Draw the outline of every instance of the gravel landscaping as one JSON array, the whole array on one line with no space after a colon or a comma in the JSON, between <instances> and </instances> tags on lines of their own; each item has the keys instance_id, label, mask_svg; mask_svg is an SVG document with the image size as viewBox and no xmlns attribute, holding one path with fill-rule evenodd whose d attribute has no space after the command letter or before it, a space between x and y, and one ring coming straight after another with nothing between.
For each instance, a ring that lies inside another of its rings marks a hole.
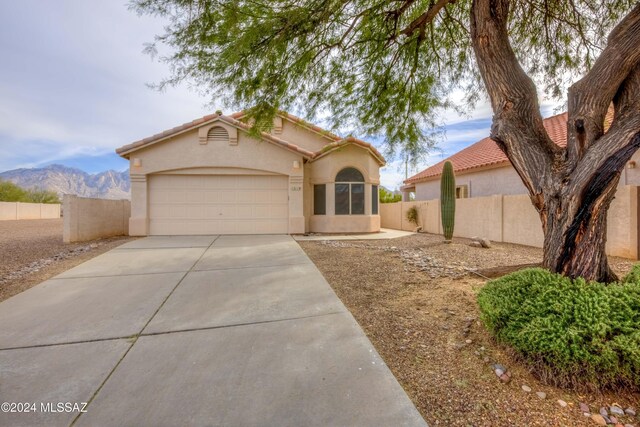
<instances>
[{"instance_id":1,"label":"gravel landscaping","mask_svg":"<svg viewBox=\"0 0 640 427\"><path fill-rule=\"evenodd\" d=\"M45 220L32 220L0 221L0 302L47 279L63 272L85 261L103 253L132 239L128 237L117 237L86 242L67 244L62 242L63 219L49 219Z\"/></svg>"},{"instance_id":2,"label":"gravel landscaping","mask_svg":"<svg viewBox=\"0 0 640 427\"><path fill-rule=\"evenodd\" d=\"M495 343L478 320L479 314L475 298L477 292L495 271L508 271L510 267L541 263L541 249L510 244L494 243L489 249L469 246L471 239L457 239L446 245L440 235L418 234L398 239L358 241L307 241L299 243L322 272L335 291L357 320L430 425L475 426L508 426L519 425L554 426L582 426L597 425L604 420L620 425L640 426L635 410L640 400L640 394L623 391L600 394L577 393L549 386L536 379L519 363L508 350ZM611 266L620 276L629 271L634 262L619 258L610 258Z\"/></svg>"}]
</instances>

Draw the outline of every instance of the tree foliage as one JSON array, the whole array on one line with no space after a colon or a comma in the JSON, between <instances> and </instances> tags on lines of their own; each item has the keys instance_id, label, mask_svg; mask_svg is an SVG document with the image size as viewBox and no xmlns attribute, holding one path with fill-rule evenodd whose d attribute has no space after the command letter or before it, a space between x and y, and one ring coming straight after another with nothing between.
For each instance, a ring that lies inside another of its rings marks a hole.
<instances>
[{"instance_id":1,"label":"tree foliage","mask_svg":"<svg viewBox=\"0 0 640 427\"><path fill-rule=\"evenodd\" d=\"M37 189L29 189L27 191L26 200L32 203L57 204L61 203L58 195L54 191Z\"/></svg>"},{"instance_id":2,"label":"tree foliage","mask_svg":"<svg viewBox=\"0 0 640 427\"><path fill-rule=\"evenodd\" d=\"M60 203L58 195L53 191L37 189L24 189L9 181L0 180L0 201L7 202L41 203L48 203L55 204Z\"/></svg>"},{"instance_id":3,"label":"tree foliage","mask_svg":"<svg viewBox=\"0 0 640 427\"><path fill-rule=\"evenodd\" d=\"M151 54L168 47L169 53L162 57L172 68L172 74L159 87L187 81L214 98L234 107L249 107L258 127L269 127L277 109L296 109L311 118L325 114L334 127L354 129L363 134L385 136L389 155L399 149L415 160L434 143L432 132L440 122L438 116L446 108L467 108L479 97L481 86L470 43L470 0L356 0L352 1L336 0L133 0L130 6L139 13L164 17L169 23L147 50ZM509 29L512 45L522 64L551 93L559 96L568 83L567 78L588 70L606 41L606 34L635 3L631 0L572 0L529 0L512 2ZM455 102L455 93L465 94L463 102Z\"/></svg>"},{"instance_id":4,"label":"tree foliage","mask_svg":"<svg viewBox=\"0 0 640 427\"><path fill-rule=\"evenodd\" d=\"M26 197L27 192L20 187L9 181L0 180L0 201L9 202L16 202L23 201Z\"/></svg>"},{"instance_id":5,"label":"tree foliage","mask_svg":"<svg viewBox=\"0 0 640 427\"><path fill-rule=\"evenodd\" d=\"M403 199L401 194L395 194L381 186L379 188L379 197L380 203L394 203L399 202Z\"/></svg>"}]
</instances>

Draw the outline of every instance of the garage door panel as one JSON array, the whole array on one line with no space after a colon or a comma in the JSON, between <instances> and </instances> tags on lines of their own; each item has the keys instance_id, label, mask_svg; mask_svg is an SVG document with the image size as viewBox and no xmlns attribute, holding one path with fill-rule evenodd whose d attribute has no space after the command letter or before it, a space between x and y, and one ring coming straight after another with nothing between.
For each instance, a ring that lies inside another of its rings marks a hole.
<instances>
[{"instance_id":1,"label":"garage door panel","mask_svg":"<svg viewBox=\"0 0 640 427\"><path fill-rule=\"evenodd\" d=\"M156 235L207 234L245 234L288 233L288 178L284 176L234 175L154 175L149 178L149 202L150 234Z\"/></svg>"},{"instance_id":2,"label":"garage door panel","mask_svg":"<svg viewBox=\"0 0 640 427\"><path fill-rule=\"evenodd\" d=\"M236 190L224 190L219 193L220 197L219 202L225 204L235 204L237 201L237 195Z\"/></svg>"},{"instance_id":3,"label":"garage door panel","mask_svg":"<svg viewBox=\"0 0 640 427\"><path fill-rule=\"evenodd\" d=\"M271 203L278 205L288 205L288 192L286 187L282 193L272 193Z\"/></svg>"},{"instance_id":4,"label":"garage door panel","mask_svg":"<svg viewBox=\"0 0 640 427\"><path fill-rule=\"evenodd\" d=\"M273 205L275 206L271 206L271 213L270 217L273 218L283 218L288 217L288 206L284 205Z\"/></svg>"}]
</instances>

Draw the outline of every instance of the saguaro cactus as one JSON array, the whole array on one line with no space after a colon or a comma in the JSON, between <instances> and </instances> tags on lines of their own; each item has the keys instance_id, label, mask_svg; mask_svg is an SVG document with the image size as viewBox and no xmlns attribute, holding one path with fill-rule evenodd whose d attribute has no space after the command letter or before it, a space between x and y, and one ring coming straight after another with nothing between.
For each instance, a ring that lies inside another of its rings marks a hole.
<instances>
[{"instance_id":1,"label":"saguaro cactus","mask_svg":"<svg viewBox=\"0 0 640 427\"><path fill-rule=\"evenodd\" d=\"M452 164L450 161L446 161L444 165L441 177L441 190L440 194L441 214L441 220L443 229L443 233L446 241L450 242L452 238L454 229L455 217L456 190L455 177Z\"/></svg>"}]
</instances>

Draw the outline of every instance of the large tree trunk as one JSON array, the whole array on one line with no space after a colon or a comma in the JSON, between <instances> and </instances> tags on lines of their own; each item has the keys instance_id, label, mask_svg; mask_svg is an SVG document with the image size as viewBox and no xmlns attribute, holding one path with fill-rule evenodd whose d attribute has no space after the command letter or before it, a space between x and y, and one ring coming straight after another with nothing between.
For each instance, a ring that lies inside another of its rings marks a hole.
<instances>
[{"instance_id":1,"label":"large tree trunk","mask_svg":"<svg viewBox=\"0 0 640 427\"><path fill-rule=\"evenodd\" d=\"M616 277L609 267L605 252L608 209L615 195L621 172L631 157L640 146L640 48L640 4L634 8L612 32L606 47L588 74L569 89L569 113L567 125L567 149L557 146L549 137L542 123L535 85L520 66L509 42L508 32L509 0L474 0L471 15L471 33L474 50L481 74L491 100L494 115L491 136L505 153L527 188L533 204L539 213L544 233L544 267L572 278L578 277L603 282L615 281ZM606 133L604 120L612 103L615 108L614 120Z\"/></svg>"},{"instance_id":2,"label":"large tree trunk","mask_svg":"<svg viewBox=\"0 0 640 427\"><path fill-rule=\"evenodd\" d=\"M637 133L626 146L624 150L619 150L616 154L609 157L597 167L592 168L589 174L581 176L579 182L571 182L570 178L562 181L566 183L559 192L546 191L543 203L543 209L539 210L544 230L544 254L543 265L553 271L573 278L581 277L606 283L616 281L617 277L609 267L606 254L607 220L608 210L616 192L622 170L633 154L640 146L640 133Z\"/></svg>"},{"instance_id":3,"label":"large tree trunk","mask_svg":"<svg viewBox=\"0 0 640 427\"><path fill-rule=\"evenodd\" d=\"M545 194L543 209L540 213L544 233L543 260L543 266L550 270L573 278L582 277L607 283L617 280L616 275L610 269L605 251L606 245L607 217L607 211L615 193L615 184L619 181L616 178L606 190L598 189L590 189L581 194L567 196L582 199L581 207L577 212L571 209L571 199L565 199L562 194ZM597 180L598 176L594 175L592 179Z\"/></svg>"}]
</instances>

